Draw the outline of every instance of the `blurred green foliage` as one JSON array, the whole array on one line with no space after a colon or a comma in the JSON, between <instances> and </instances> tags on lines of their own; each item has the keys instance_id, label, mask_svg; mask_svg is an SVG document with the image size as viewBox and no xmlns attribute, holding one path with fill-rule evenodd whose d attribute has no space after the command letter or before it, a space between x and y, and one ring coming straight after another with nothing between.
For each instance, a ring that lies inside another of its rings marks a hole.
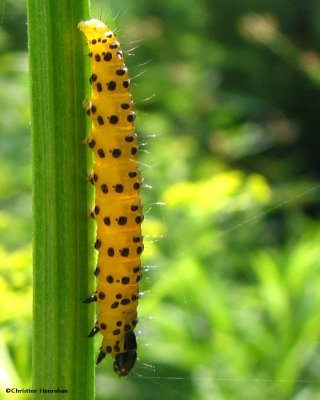
<instances>
[{"instance_id":1,"label":"blurred green foliage","mask_svg":"<svg viewBox=\"0 0 320 400\"><path fill-rule=\"evenodd\" d=\"M146 212L144 261L147 266L141 288L146 294L139 304L139 361L134 374L127 380L119 381L113 374L110 359L97 369L97 399L225 399L319 399L320 273L319 240L319 136L320 82L319 25L320 5L314 0L252 1L191 0L183 1L110 0L108 4L96 1L92 7L92 16L108 21L118 13L116 20L111 22L126 50L136 55L127 58L134 84L133 89L138 112L137 129L142 142L141 165L146 183L154 188L143 193ZM0 231L2 247L0 253L1 321L1 371L11 371L10 383L28 382L29 373L31 277L29 244L31 240L30 217L30 140L27 87L25 15L23 1L11 0L0 4L0 102L2 109L0 120L1 148L0 190L1 196ZM162 208L156 202L166 202Z\"/></svg>"},{"instance_id":2,"label":"blurred green foliage","mask_svg":"<svg viewBox=\"0 0 320 400\"><path fill-rule=\"evenodd\" d=\"M0 127L0 140L1 158L0 181L0 294L0 384L1 390L0 399L3 394L3 387L25 385L30 383L31 352L32 273L31 254L31 148L28 82L26 43L26 19L24 2L18 1L0 3L0 104L1 108Z\"/></svg>"}]
</instances>

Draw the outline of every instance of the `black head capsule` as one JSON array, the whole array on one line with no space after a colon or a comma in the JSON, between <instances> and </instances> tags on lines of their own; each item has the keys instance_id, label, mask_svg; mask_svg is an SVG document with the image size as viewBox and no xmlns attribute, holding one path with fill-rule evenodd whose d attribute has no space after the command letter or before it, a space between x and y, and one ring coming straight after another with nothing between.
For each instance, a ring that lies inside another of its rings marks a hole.
<instances>
[{"instance_id":1,"label":"black head capsule","mask_svg":"<svg viewBox=\"0 0 320 400\"><path fill-rule=\"evenodd\" d=\"M115 360L113 364L114 371L118 374L119 377L128 375L132 369L136 361L137 357L137 352L135 351L132 351L124 353L120 353L115 356Z\"/></svg>"},{"instance_id":2,"label":"black head capsule","mask_svg":"<svg viewBox=\"0 0 320 400\"><path fill-rule=\"evenodd\" d=\"M136 353L137 347L136 338L134 332L131 331L127 333L126 332L124 344L125 353L120 353L115 356L115 360L113 364L114 371L120 376L127 376L130 372L134 366L137 358L137 351Z\"/></svg>"}]
</instances>

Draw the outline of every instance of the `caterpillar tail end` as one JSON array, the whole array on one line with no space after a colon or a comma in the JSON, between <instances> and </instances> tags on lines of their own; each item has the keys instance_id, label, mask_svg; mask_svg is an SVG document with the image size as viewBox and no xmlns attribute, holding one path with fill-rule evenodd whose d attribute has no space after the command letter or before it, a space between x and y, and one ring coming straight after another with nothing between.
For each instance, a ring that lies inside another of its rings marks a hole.
<instances>
[{"instance_id":1,"label":"caterpillar tail end","mask_svg":"<svg viewBox=\"0 0 320 400\"><path fill-rule=\"evenodd\" d=\"M109 29L104 23L97 19L92 19L85 21L81 21L78 25L78 29L86 35L86 36L90 35L95 32L98 33L103 33L107 30Z\"/></svg>"}]
</instances>

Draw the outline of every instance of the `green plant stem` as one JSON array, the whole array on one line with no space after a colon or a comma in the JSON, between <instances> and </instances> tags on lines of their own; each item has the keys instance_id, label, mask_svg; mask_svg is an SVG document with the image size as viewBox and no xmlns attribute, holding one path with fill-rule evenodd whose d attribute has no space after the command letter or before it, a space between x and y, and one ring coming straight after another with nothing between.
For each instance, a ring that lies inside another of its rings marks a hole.
<instances>
[{"instance_id":1,"label":"green plant stem","mask_svg":"<svg viewBox=\"0 0 320 400\"><path fill-rule=\"evenodd\" d=\"M86 80L85 52L81 34L77 29L77 25L80 20L88 17L89 9L88 0L28 0L28 18L33 147L33 214L34 247L33 368L33 389L67 389L67 394L37 393L35 399L61 399L76 400L83 399L90 400L94 398L94 376L93 343L86 338L93 321L93 307L86 307L81 301L91 293L93 281L89 283L88 277L90 257L88 253L88 228L92 230L88 217L88 198L86 178L86 151L83 141L86 132L86 120L82 102L85 96Z\"/></svg>"}]
</instances>

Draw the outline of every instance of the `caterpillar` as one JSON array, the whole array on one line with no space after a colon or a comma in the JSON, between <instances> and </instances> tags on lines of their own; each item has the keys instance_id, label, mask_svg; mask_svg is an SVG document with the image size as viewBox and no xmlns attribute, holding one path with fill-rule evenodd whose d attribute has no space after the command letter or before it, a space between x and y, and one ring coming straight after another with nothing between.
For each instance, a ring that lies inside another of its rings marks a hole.
<instances>
[{"instance_id":1,"label":"caterpillar","mask_svg":"<svg viewBox=\"0 0 320 400\"><path fill-rule=\"evenodd\" d=\"M124 63L123 53L114 33L102 22L96 19L79 22L78 27L87 40L92 70L90 80L92 87L91 100L86 102L86 112L92 119L91 135L84 140L93 152L93 171L87 179L95 186L95 204L90 215L96 220L97 228L96 240L94 246L98 252L97 265L94 273L98 280L96 292L84 301L85 303L98 302L98 314L95 325L88 337L93 337L98 331L103 335L102 345L96 363L100 363L108 353L114 360L113 369L120 376L126 376L133 369L137 356L137 344L134 330L137 323L137 307L139 295L138 283L141 278L141 254L143 250L143 237L141 233L141 224L143 220L142 205L140 197L141 175L137 161L138 145L138 138L134 128L135 113L130 88L130 81L127 68Z\"/></svg>"}]
</instances>

